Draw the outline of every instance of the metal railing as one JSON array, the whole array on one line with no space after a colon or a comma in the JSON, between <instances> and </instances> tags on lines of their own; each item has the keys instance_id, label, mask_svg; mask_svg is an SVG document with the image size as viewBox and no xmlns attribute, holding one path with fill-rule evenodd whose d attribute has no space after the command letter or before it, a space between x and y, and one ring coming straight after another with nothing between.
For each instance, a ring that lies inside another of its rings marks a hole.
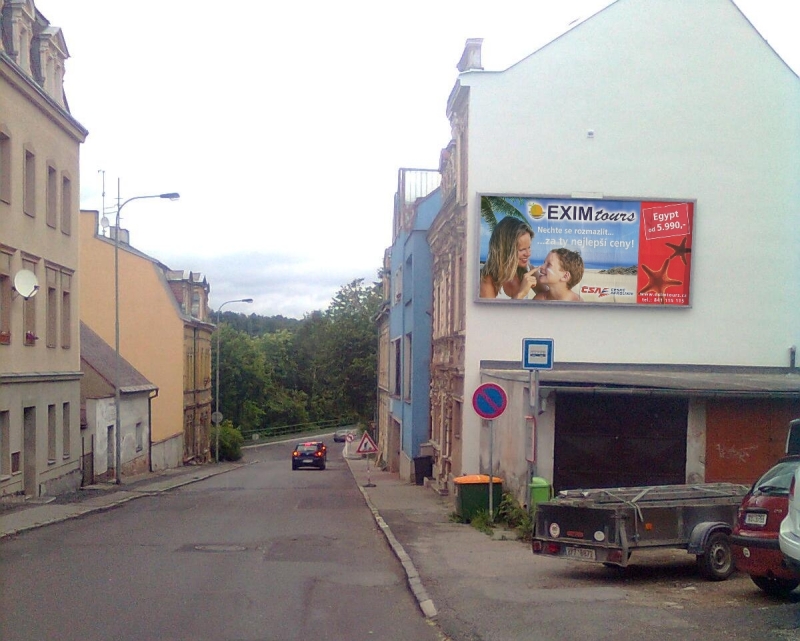
<instances>
[{"instance_id":1,"label":"metal railing","mask_svg":"<svg viewBox=\"0 0 800 641\"><path fill-rule=\"evenodd\" d=\"M245 439L245 442L277 440L294 436L299 436L310 435L346 427L351 427L356 426L351 418L340 418L316 422L279 426L250 430L242 430L241 432Z\"/></svg>"}]
</instances>

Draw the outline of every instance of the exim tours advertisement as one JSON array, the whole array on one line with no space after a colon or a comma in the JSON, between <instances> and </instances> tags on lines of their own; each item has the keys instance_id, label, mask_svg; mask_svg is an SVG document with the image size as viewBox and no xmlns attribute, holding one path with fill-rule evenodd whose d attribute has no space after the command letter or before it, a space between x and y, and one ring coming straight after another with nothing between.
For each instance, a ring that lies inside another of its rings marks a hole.
<instances>
[{"instance_id":1,"label":"exim tours advertisement","mask_svg":"<svg viewBox=\"0 0 800 641\"><path fill-rule=\"evenodd\" d=\"M479 301L510 299L537 301L585 302L601 304L689 306L694 201L584 199L481 195Z\"/></svg>"}]
</instances>

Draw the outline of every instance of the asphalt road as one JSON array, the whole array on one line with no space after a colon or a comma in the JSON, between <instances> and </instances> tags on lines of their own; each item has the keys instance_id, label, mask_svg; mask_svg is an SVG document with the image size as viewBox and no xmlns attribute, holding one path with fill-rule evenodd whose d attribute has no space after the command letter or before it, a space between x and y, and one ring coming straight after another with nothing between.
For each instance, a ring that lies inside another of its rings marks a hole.
<instances>
[{"instance_id":1,"label":"asphalt road","mask_svg":"<svg viewBox=\"0 0 800 641\"><path fill-rule=\"evenodd\" d=\"M305 641L312 638L336 641L423 641L441 639L436 627L425 621L407 589L402 569L378 530L336 445L326 470L291 470L289 444L250 449L245 456L260 462L154 497L143 498L117 509L35 530L0 543L0 637L3 641L82 640Z\"/></svg>"}]
</instances>

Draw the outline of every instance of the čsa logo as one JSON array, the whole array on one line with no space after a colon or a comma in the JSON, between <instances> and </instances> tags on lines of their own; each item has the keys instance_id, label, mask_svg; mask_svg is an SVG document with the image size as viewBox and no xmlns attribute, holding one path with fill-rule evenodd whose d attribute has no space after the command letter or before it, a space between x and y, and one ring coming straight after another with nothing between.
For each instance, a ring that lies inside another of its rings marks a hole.
<instances>
[{"instance_id":1,"label":"\u010dsa logo","mask_svg":"<svg viewBox=\"0 0 800 641\"><path fill-rule=\"evenodd\" d=\"M582 286L581 293L588 294L596 294L600 297L608 296L611 292L610 289L606 287L588 286Z\"/></svg>"}]
</instances>

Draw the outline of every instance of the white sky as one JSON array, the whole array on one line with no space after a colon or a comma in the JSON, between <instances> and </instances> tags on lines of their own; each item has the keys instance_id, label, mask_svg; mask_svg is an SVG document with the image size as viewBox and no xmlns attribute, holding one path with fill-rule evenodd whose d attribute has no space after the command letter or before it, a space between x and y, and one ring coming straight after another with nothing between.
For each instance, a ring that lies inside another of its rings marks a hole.
<instances>
[{"instance_id":1,"label":"white sky","mask_svg":"<svg viewBox=\"0 0 800 641\"><path fill-rule=\"evenodd\" d=\"M485 70L505 69L562 33L573 20L584 19L611 3L607 0L406 0L392 5L371 0L205 3L194 0L161 0L153 4L130 0L36 0L36 6L54 26L62 27L69 51L65 84L71 113L90 133L81 150L81 207L102 209L102 180L105 175L105 207L115 206L119 178L122 198L177 191L181 201L144 200L124 206L121 226L130 230L131 244L175 269L201 271L210 280L212 308L230 299L253 297L254 304L228 305L225 310L294 317L326 307L337 290L354 279L376 280L385 248L390 245L393 201L399 167L438 168L439 151L450 141L445 102L457 78L457 64L467 38L483 38L482 62ZM735 0L744 13L789 65L800 72L800 3L795 0Z\"/></svg>"}]
</instances>

